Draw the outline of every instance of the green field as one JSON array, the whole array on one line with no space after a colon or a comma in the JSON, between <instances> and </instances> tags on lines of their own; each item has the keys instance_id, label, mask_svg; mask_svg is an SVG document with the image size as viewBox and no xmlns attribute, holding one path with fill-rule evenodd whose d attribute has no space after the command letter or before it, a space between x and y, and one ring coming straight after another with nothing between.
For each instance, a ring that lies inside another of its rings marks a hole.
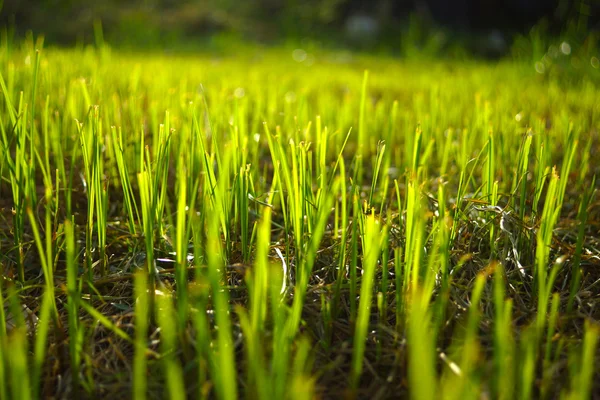
<instances>
[{"instance_id":1,"label":"green field","mask_svg":"<svg viewBox=\"0 0 600 400\"><path fill-rule=\"evenodd\" d=\"M600 334L600 205L598 195L600 110L598 58L574 63L565 50L540 61L406 60L316 49L240 47L218 54L127 53L104 46L60 51L27 41L19 47L0 47L0 303L0 399L59 398L211 398L308 399L312 398L585 399L600 391L598 338Z\"/></svg>"}]
</instances>

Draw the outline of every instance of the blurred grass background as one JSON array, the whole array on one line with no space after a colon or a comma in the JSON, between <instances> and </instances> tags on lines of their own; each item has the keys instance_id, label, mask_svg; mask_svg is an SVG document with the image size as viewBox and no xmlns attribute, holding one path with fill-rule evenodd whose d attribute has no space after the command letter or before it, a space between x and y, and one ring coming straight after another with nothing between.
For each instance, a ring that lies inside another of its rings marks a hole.
<instances>
[{"instance_id":1,"label":"blurred grass background","mask_svg":"<svg viewBox=\"0 0 600 400\"><path fill-rule=\"evenodd\" d=\"M263 44L308 44L391 53L399 56L463 57L467 55L494 58L510 55L529 56L539 48L547 49L551 38L562 38L570 42L597 48L597 33L600 27L600 0L408 0L404 1L384 0L363 1L357 0L137 0L124 1L116 0L95 1L84 0L3 0L0 15L0 26L5 26L8 39L25 37L28 32L45 34L46 43L58 45L79 45L94 44L100 36L114 48L158 48L177 51L190 50L226 50L239 41Z\"/></svg>"}]
</instances>

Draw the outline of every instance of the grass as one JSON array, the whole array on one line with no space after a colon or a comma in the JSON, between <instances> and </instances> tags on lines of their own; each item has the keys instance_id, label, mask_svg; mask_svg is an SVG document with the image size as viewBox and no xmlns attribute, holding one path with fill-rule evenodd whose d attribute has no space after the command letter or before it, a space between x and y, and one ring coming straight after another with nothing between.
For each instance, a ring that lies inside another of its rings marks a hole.
<instances>
[{"instance_id":1,"label":"grass","mask_svg":"<svg viewBox=\"0 0 600 400\"><path fill-rule=\"evenodd\" d=\"M0 312L0 398L82 397L147 398L331 398L342 394L350 398L587 398L598 391L600 213L595 155L599 149L598 69L540 74L528 62L408 61L363 55L341 58L330 52L316 53L314 65L295 62L287 49L248 49L226 56L125 53L105 46L74 50L44 49L41 40L0 48Z\"/></svg>"}]
</instances>

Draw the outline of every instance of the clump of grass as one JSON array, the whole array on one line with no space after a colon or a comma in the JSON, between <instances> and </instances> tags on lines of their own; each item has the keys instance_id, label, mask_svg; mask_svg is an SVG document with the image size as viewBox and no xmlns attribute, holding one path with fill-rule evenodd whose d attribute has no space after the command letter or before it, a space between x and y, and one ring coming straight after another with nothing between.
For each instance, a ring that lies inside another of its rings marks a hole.
<instances>
[{"instance_id":1,"label":"clump of grass","mask_svg":"<svg viewBox=\"0 0 600 400\"><path fill-rule=\"evenodd\" d=\"M585 76L573 85L543 79L520 64L402 62L391 58L356 55L356 63L333 64L324 50L312 67L296 63L284 49L271 49L214 60L208 55L127 54L111 50L98 33L100 49L45 50L31 40L0 54L0 327L0 399L73 396L110 397L118 393L141 399L160 393L172 398L333 398L342 392L351 397L474 398L588 397L598 389L594 369L598 361L596 324L598 239L597 184L592 154L598 150L596 110L597 77Z\"/></svg>"}]
</instances>

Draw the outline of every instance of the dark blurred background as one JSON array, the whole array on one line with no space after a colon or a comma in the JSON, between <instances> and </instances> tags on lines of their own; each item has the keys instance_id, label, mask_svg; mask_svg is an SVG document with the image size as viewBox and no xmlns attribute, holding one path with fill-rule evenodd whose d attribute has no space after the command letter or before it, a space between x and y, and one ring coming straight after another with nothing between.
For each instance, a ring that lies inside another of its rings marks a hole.
<instances>
[{"instance_id":1,"label":"dark blurred background","mask_svg":"<svg viewBox=\"0 0 600 400\"><path fill-rule=\"evenodd\" d=\"M533 34L541 36L582 35L600 29L600 0L309 0L101 0L1 0L0 24L11 37L22 37L29 31L46 36L46 42L59 45L87 44L103 38L114 47L171 47L204 42L216 37L229 37L269 44L311 40L320 44L367 49L383 48L401 52L411 51L411 46L424 51L437 52L459 48L484 56L500 56L508 52L516 38Z\"/></svg>"}]
</instances>

